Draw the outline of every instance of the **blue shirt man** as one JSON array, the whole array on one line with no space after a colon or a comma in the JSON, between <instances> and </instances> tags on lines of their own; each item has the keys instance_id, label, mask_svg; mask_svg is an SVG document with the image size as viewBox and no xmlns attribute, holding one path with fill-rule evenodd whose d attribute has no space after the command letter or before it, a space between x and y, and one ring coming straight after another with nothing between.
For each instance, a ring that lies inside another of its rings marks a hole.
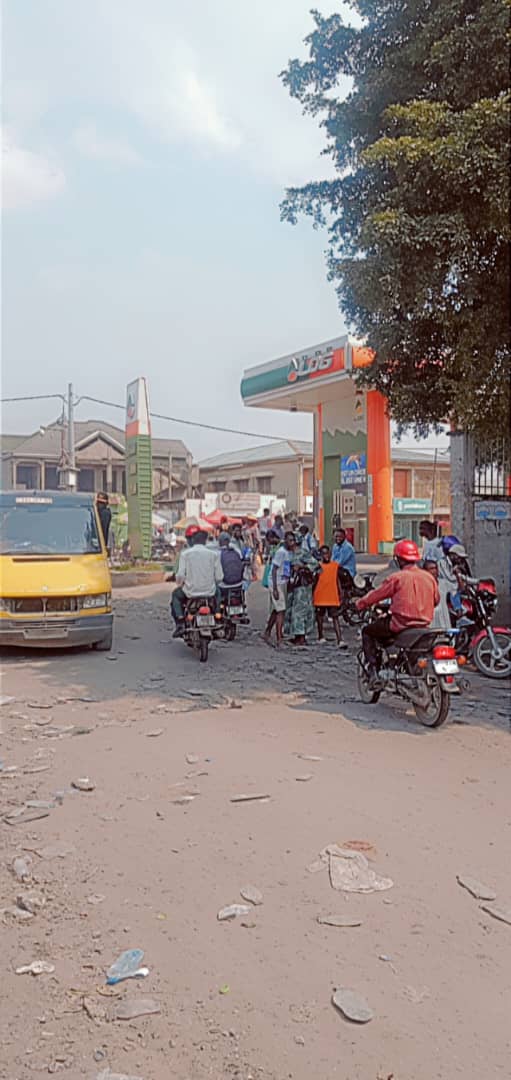
<instances>
[{"instance_id":1,"label":"blue shirt man","mask_svg":"<svg viewBox=\"0 0 511 1080\"><path fill-rule=\"evenodd\" d=\"M350 573L351 577L354 578L357 572L356 563L356 556L354 547L346 538L346 532L342 529L336 529L334 536L334 543L331 557L334 562Z\"/></svg>"}]
</instances>

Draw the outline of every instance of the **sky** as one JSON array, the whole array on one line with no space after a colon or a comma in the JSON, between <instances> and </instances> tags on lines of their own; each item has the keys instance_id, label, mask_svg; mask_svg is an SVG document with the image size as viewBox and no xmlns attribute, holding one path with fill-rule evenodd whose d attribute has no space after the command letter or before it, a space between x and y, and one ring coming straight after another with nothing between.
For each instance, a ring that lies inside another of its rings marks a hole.
<instances>
[{"instance_id":1,"label":"sky","mask_svg":"<svg viewBox=\"0 0 511 1080\"><path fill-rule=\"evenodd\" d=\"M280 223L279 205L286 187L331 175L320 130L289 96L278 77L290 57L306 55L303 39L312 27L311 0L198 0L189 5L165 0L3 0L3 163L2 396L63 393L71 381L77 394L123 403L126 384L139 375L147 376L151 407L160 413L281 437L311 437L310 417L243 407L239 391L242 369L343 333L345 328L325 267L326 236L304 221L295 227ZM196 459L262 441L156 421L154 434L184 439ZM31 402L5 407L4 431L27 432L55 418L55 403ZM98 418L123 424L123 413L81 402L76 419ZM335 0L314 4L325 14L343 7Z\"/></svg>"}]
</instances>

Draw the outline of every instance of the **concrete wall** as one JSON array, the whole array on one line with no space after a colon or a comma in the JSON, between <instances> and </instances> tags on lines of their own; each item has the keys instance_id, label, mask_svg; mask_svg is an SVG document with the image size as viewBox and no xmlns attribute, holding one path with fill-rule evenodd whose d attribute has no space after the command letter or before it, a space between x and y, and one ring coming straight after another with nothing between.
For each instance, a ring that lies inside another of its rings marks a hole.
<instances>
[{"instance_id":1,"label":"concrete wall","mask_svg":"<svg viewBox=\"0 0 511 1080\"><path fill-rule=\"evenodd\" d=\"M474 494L474 447L472 439L462 432L453 432L451 436L451 492L452 504L451 517L453 533L461 539L468 553L473 574L477 577L490 576L495 579L499 598L499 613L497 622L511 622L511 520L478 520L476 513L477 505L483 503L507 502L498 498L482 499Z\"/></svg>"},{"instance_id":2,"label":"concrete wall","mask_svg":"<svg viewBox=\"0 0 511 1080\"><path fill-rule=\"evenodd\" d=\"M301 513L300 500L300 480L301 466L298 460L285 462L271 461L249 466L238 465L234 467L214 469L200 469L200 482L203 490L212 490L212 483L225 481L225 490L233 493L239 490L236 484L237 479L248 479L250 492L258 492L257 477L270 477L271 494L285 499L287 508ZM310 466L313 462L307 461L306 464Z\"/></svg>"}]
</instances>

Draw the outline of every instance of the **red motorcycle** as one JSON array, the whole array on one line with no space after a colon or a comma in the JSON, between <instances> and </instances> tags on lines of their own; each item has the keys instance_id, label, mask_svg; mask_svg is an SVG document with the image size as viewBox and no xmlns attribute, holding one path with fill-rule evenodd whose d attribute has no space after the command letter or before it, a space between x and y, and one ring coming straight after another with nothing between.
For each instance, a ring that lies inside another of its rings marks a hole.
<instances>
[{"instance_id":1,"label":"red motorcycle","mask_svg":"<svg viewBox=\"0 0 511 1080\"><path fill-rule=\"evenodd\" d=\"M469 577L460 578L460 589L458 595L461 599L461 606L455 607L452 597L448 598L452 625L458 630L456 649L458 655L463 654L472 658L477 668L482 674L495 679L503 679L511 676L511 629L491 625L498 604L495 581L491 578L477 580Z\"/></svg>"}]
</instances>

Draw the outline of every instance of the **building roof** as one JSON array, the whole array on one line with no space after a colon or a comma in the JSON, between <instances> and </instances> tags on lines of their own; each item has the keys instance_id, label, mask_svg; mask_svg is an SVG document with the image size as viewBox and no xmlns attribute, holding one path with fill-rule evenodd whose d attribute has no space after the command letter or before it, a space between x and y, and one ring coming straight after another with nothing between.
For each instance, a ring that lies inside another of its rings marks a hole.
<instances>
[{"instance_id":1,"label":"building roof","mask_svg":"<svg viewBox=\"0 0 511 1080\"><path fill-rule=\"evenodd\" d=\"M393 446L391 450L392 461L397 464L404 463L419 465L433 465L435 462L435 450L421 451L410 448L397 447ZM436 455L436 461L437 465L450 465L450 456L449 449L439 448Z\"/></svg>"},{"instance_id":2,"label":"building roof","mask_svg":"<svg viewBox=\"0 0 511 1080\"><path fill-rule=\"evenodd\" d=\"M43 432L38 430L31 435L1 435L2 456L15 454L18 444L23 458L50 458L59 459L62 439L62 426L56 422L46 427ZM95 436L106 438L124 448L125 442L125 434L123 429L101 420L89 420L85 421L75 421L75 443L78 451L81 443ZM152 443L153 457L173 455L178 458L186 458L188 451L182 440L153 438Z\"/></svg>"},{"instance_id":3,"label":"building roof","mask_svg":"<svg viewBox=\"0 0 511 1080\"><path fill-rule=\"evenodd\" d=\"M311 442L298 440L282 440L264 445L236 451L220 454L199 463L200 470L234 467L277 461L291 460L306 457L312 459L313 455L313 446Z\"/></svg>"}]
</instances>

